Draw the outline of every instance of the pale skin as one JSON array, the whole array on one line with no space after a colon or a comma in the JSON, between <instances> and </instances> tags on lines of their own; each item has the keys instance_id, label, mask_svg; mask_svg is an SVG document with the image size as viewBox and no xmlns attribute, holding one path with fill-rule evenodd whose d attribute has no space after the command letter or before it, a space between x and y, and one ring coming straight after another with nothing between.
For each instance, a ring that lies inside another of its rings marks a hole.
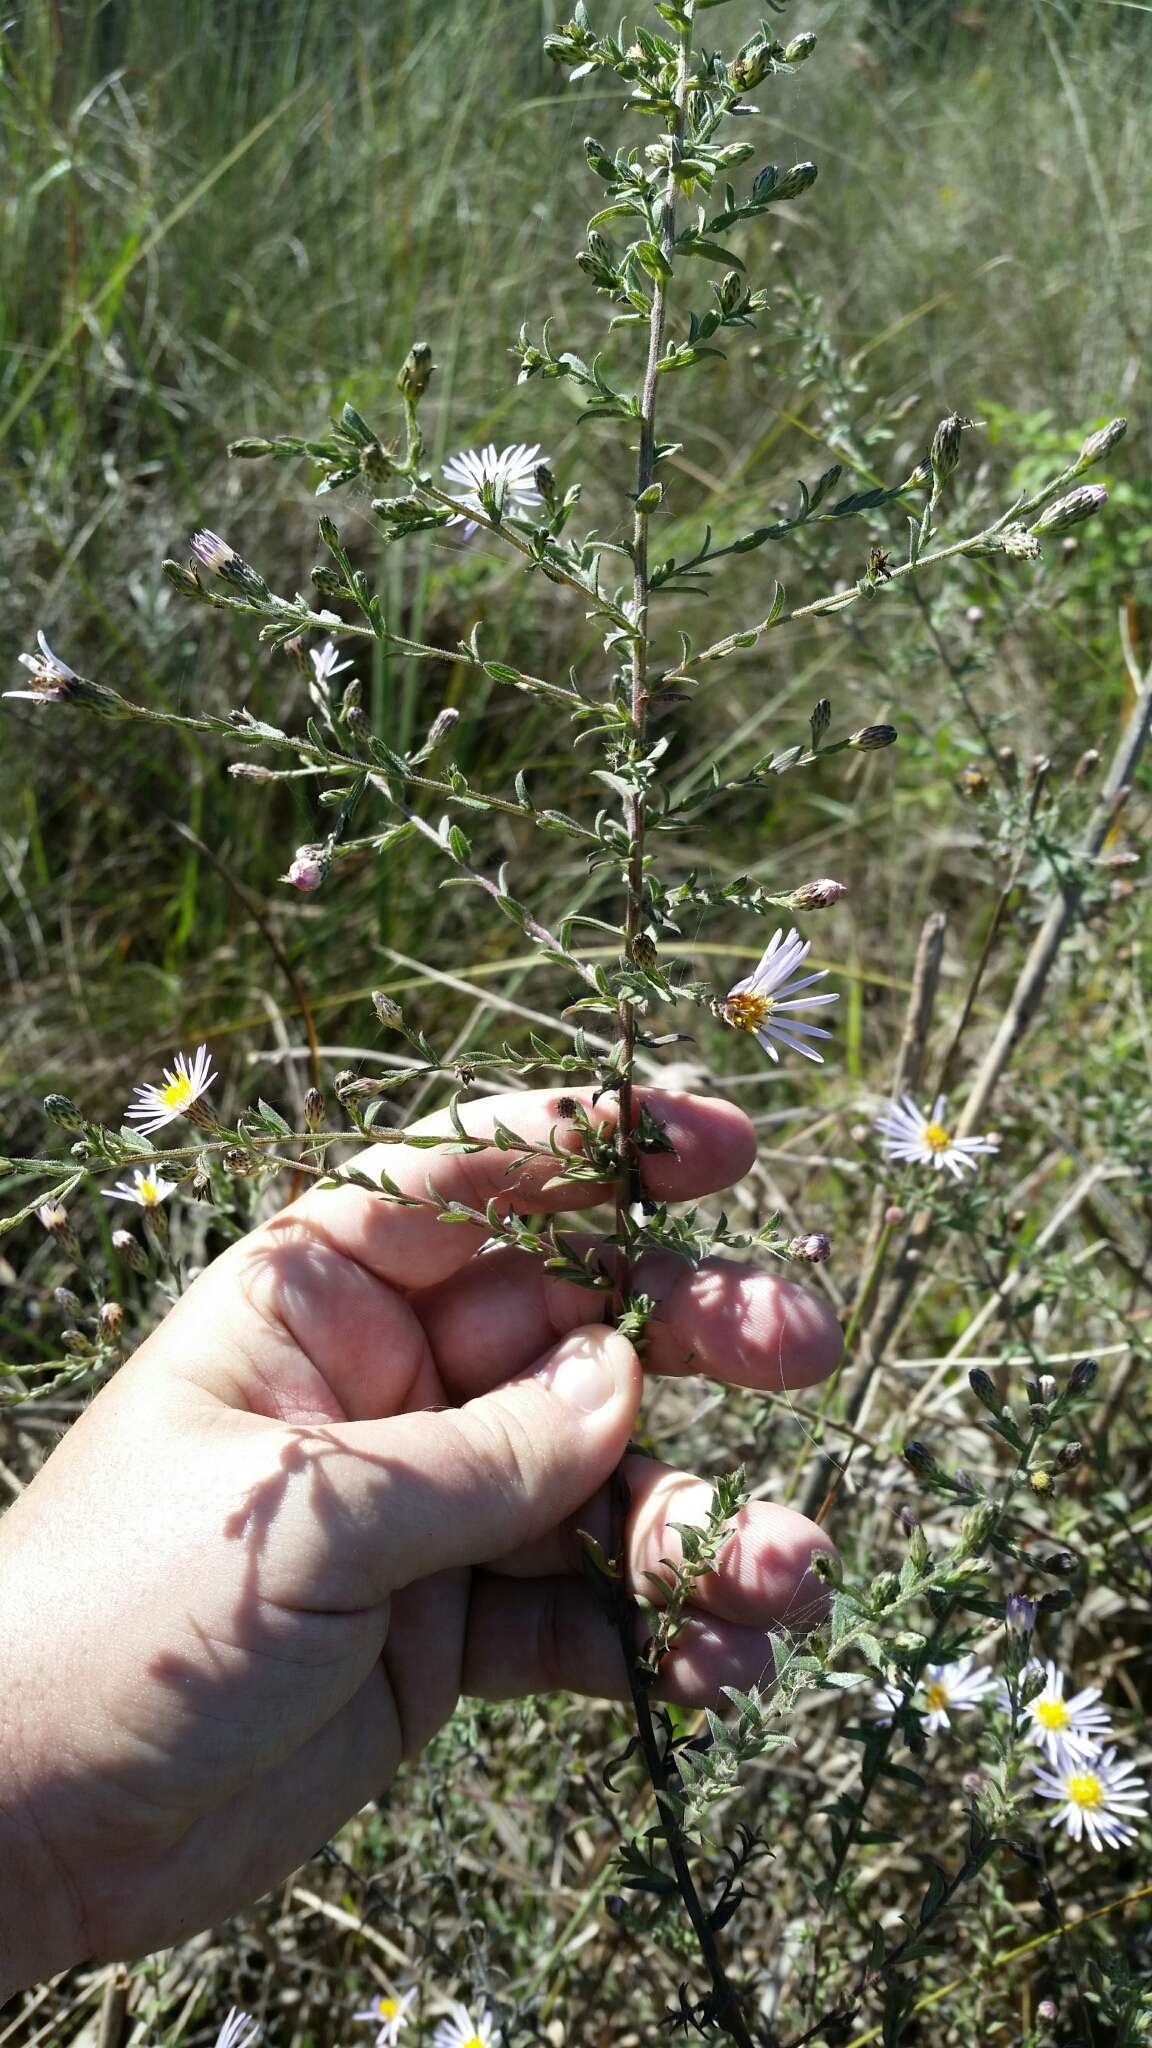
<instances>
[{"instance_id":1,"label":"pale skin","mask_svg":"<svg viewBox=\"0 0 1152 2048\"><path fill-rule=\"evenodd\" d=\"M783 1277L714 1259L695 1271L663 1254L647 1260L639 1283L661 1303L644 1358L605 1323L606 1297L549 1276L535 1258L507 1250L476 1257L484 1232L347 1187L311 1190L212 1264L88 1409L0 1525L0 1639L5 1647L0 1738L0 1996L83 1959L128 1959L176 1942L259 1897L305 1860L424 1747L464 1693L493 1699L556 1689L620 1698L628 1693L620 1643L580 1570L580 1529L611 1542L610 1476L627 1450L648 1373L694 1373L771 1391L809 1386L835 1367L841 1333L819 1296ZM787 1509L758 1501L747 1506L662 1675L663 1695L697 1706L771 1674L767 1628L802 1626L821 1606L811 1553L830 1547L818 1528ZM646 1187L659 1199L689 1200L726 1187L751 1166L756 1138L745 1116L718 1100L646 1093L675 1150L646 1160ZM508 1155L388 1147L363 1155L413 1196L501 1203L528 1212L591 1205L608 1192L583 1183L545 1192L550 1166L535 1160L510 1183ZM704 1519L707 1483L631 1454L625 1564L633 1586L677 1546L667 1523ZM565 1098L535 1091L471 1104L467 1128L486 1137L496 1117L534 1142L565 1126Z\"/></svg>"}]
</instances>

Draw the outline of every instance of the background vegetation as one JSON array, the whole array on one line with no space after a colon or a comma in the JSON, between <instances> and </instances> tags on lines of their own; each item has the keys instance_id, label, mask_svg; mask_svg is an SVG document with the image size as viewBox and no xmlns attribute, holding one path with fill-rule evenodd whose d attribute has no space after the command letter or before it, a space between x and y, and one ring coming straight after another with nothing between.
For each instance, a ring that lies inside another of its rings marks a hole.
<instances>
[{"instance_id":1,"label":"background vegetation","mask_svg":"<svg viewBox=\"0 0 1152 2048\"><path fill-rule=\"evenodd\" d=\"M865 482L904 476L944 412L972 414L954 515L1070 461L1086 428L1127 412L1130 436L1106 465L1110 510L1037 567L995 564L757 648L683 717L684 781L802 737L813 700L829 695L840 728L891 717L901 745L748 801L727 848L734 867L775 888L828 872L851 888L816 937L845 994L837 1050L815 1108L805 1075L767 1073L730 1040L687 1047L681 1070L734 1085L764 1123L764 1158L745 1201L834 1232L839 1254L825 1282L847 1308L871 1184L854 1126L887 1090L920 926L931 909L949 915L939 1030L945 1044L1003 879L999 823L978 785L998 747L1048 756L1064 823L1078 815L1072 768L1086 747L1112 748L1131 702L1116 617L1148 658L1147 559L1152 522L1142 361L1152 315L1152 161L1138 80L1152 62L1152 11L1130 0L817 0L787 20L821 32L819 56L770 101L770 149L821 166L808 202L749 235L745 258L774 301L755 346L717 367L684 457L667 546L775 509L834 459ZM524 0L183 0L33 0L4 26L0 224L0 613L4 683L39 625L65 660L147 702L303 719L305 686L292 662L174 597L157 570L198 524L218 528L281 589L305 588L318 551L308 474L225 460L237 434L318 429L345 398L375 421L391 416L395 369L413 338L429 339L439 368L427 409L441 454L480 441L540 440L562 479L579 470L590 505L623 483L559 385L515 387L508 344L544 301L567 343L590 350L598 316L569 262L588 204L579 143L591 109L538 52L553 9ZM279 882L297 842L317 836L306 785L235 784L216 745L183 745L19 703L0 723L0 1105L7 1148L42 1144L41 1096L65 1086L101 1117L173 1048L206 1038L237 1094L300 1102L313 1026L327 1071L387 1055L367 994L382 986L458 1048L549 1004L517 942L413 855L351 863L311 902ZM646 2041L684 1963L655 1947L640 1973L601 1907L611 1837L598 1774L618 1724L580 1704L462 1714L394 1816L370 1816L281 1899L138 1978L139 2039L205 2039L230 1996L267 2012L276 2043L346 2040L356 1985L404 1955L465 1986L479 1955L555 2042ZM1147 1445L1145 1265L1150 1225L1146 896L1138 867L1103 872L1093 919L1068 949L1055 1000L996 1112L1012 1161L995 1227L1030 1245L1094 1165L1120 1194L1084 1196L986 1332L1118 1359L1102 1452L1138 1462ZM343 536L411 633L447 645L499 610L505 653L546 674L592 657L585 621L476 540L378 546L368 508L341 504ZM398 747L456 705L461 765L491 788L529 753L533 790L573 784L567 738L465 672L393 669L382 654L359 670L375 729ZM991 1960L1043 1924L992 1890L983 1921L941 1957L939 1983L969 1973L968 1989L930 2014L934 2041L1031 2040L1033 1980ZM808 1452L811 1420L696 1387L690 1403L658 1397L652 1423L665 1453L710 1470L745 1455L766 1488ZM1123 1504L1125 1630L1102 1583L1080 1604L1085 1654L1141 1705L1150 1576L1137 1481ZM901 1361L943 1358L995 1284L956 1263L907 1324L865 1434L882 1471L910 1385ZM28 1236L0 1264L0 1349L25 1364L55 1356L52 1247ZM795 593L862 569L860 533L749 555L734 574L752 614L775 574ZM976 1014L987 1032L1052 883L1043 860L1021 872ZM85 1976L21 2010L4 2039L89 2039L103 1980ZM0 1420L0 1476L15 1491L69 1410ZM761 1963L811 1939L813 1906L801 1893L775 1904L766 1885ZM735 922L731 947L683 945L719 982L759 947ZM892 1522L891 1491L835 1534L872 1554ZM1148 1920L1129 1905L1105 1927L1140 1981ZM858 1913L902 1908L898 1857ZM1148 815L1137 793L1109 857L1136 850ZM952 1422L950 1375L937 1374L924 1415ZM1105 2012L1094 2041L1145 2039ZM726 42L757 16L739 0L723 14ZM1126 1895L1114 1864L1086 1910ZM795 2028L799 1992L781 1967L781 2012ZM605 99L592 124L611 141L617 110ZM708 856L686 844L673 863L706 869ZM482 1872L483 1924L467 1897Z\"/></svg>"}]
</instances>

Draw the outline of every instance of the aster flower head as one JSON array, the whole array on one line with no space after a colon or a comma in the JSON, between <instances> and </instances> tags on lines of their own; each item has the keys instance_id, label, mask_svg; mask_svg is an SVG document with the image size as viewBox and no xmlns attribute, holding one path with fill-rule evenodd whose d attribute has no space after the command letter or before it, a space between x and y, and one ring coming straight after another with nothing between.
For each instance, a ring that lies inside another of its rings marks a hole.
<instances>
[{"instance_id":1,"label":"aster flower head","mask_svg":"<svg viewBox=\"0 0 1152 2048\"><path fill-rule=\"evenodd\" d=\"M234 2006L229 2011L217 2037L215 2048L250 2048L258 2039L260 2032L259 2022Z\"/></svg>"},{"instance_id":2,"label":"aster flower head","mask_svg":"<svg viewBox=\"0 0 1152 2048\"><path fill-rule=\"evenodd\" d=\"M463 2005L458 2004L452 2007L451 2015L439 2024L433 2038L433 2048L496 2048L496 2024L488 2009L481 2010L475 2020Z\"/></svg>"},{"instance_id":3,"label":"aster flower head","mask_svg":"<svg viewBox=\"0 0 1152 2048\"><path fill-rule=\"evenodd\" d=\"M1132 1765L1118 1760L1114 1746L1088 1758L1067 1757L1050 1770L1041 1765L1034 1766L1038 1797L1056 1803L1057 1810L1050 1816L1050 1826L1063 1826L1067 1834L1076 1842L1086 1836L1095 1850L1120 1846L1136 1839L1138 1827L1146 1820L1147 1789Z\"/></svg>"},{"instance_id":4,"label":"aster flower head","mask_svg":"<svg viewBox=\"0 0 1152 2048\"><path fill-rule=\"evenodd\" d=\"M204 1121L203 1113L195 1114L216 1078L206 1046L201 1043L191 1061L181 1052L176 1055L173 1069L165 1069L163 1083L136 1087L137 1100L126 1109L126 1117L136 1124L142 1134L147 1135L182 1117L189 1116L195 1121Z\"/></svg>"},{"instance_id":5,"label":"aster flower head","mask_svg":"<svg viewBox=\"0 0 1152 2048\"><path fill-rule=\"evenodd\" d=\"M1026 1740L1043 1749L1053 1770L1076 1767L1077 1762L1095 1757L1112 1731L1111 1716L1107 1709L1098 1703L1102 1697L1100 1687L1087 1687L1068 1698L1064 1696L1065 1678L1050 1659L1044 1666L1045 1682L1043 1689L1029 1701L1024 1710L1028 1724Z\"/></svg>"},{"instance_id":6,"label":"aster flower head","mask_svg":"<svg viewBox=\"0 0 1152 2048\"><path fill-rule=\"evenodd\" d=\"M906 1094L881 1114L873 1126L883 1140L882 1148L887 1158L946 1170L959 1181L966 1171L976 1172L978 1155L997 1152L1000 1140L992 1135L958 1138L944 1124L945 1097L937 1096L929 1116L920 1110L911 1096Z\"/></svg>"},{"instance_id":7,"label":"aster flower head","mask_svg":"<svg viewBox=\"0 0 1152 2048\"><path fill-rule=\"evenodd\" d=\"M174 1192L178 1183L165 1179L156 1167L136 1168L134 1175L134 1183L122 1182L100 1191L105 1198L129 1200L146 1209L155 1208Z\"/></svg>"},{"instance_id":8,"label":"aster flower head","mask_svg":"<svg viewBox=\"0 0 1152 2048\"><path fill-rule=\"evenodd\" d=\"M297 848L293 859L283 879L302 893L312 893L320 887L324 880L328 864L325 846L318 844L307 844Z\"/></svg>"},{"instance_id":9,"label":"aster flower head","mask_svg":"<svg viewBox=\"0 0 1152 2048\"><path fill-rule=\"evenodd\" d=\"M29 671L33 687L3 692L5 697L26 699L38 703L51 703L63 701L73 694L72 686L81 680L76 673L53 653L42 631L37 631L39 653L35 655L23 653L18 657L20 664Z\"/></svg>"},{"instance_id":10,"label":"aster flower head","mask_svg":"<svg viewBox=\"0 0 1152 2048\"><path fill-rule=\"evenodd\" d=\"M352 2016L355 2021L372 2023L377 2027L374 2048L397 2048L401 2031L407 2027L409 2011L416 1998L416 1991L413 1987L395 1996L383 1994L375 1998L369 2006L355 2011Z\"/></svg>"},{"instance_id":11,"label":"aster flower head","mask_svg":"<svg viewBox=\"0 0 1152 2048\"><path fill-rule=\"evenodd\" d=\"M308 658L313 672L308 685L310 698L320 711L326 713L329 708L331 693L330 686L334 678L352 668L353 664L350 659L340 660L337 645L329 637L319 649L309 649Z\"/></svg>"},{"instance_id":12,"label":"aster flower head","mask_svg":"<svg viewBox=\"0 0 1152 2048\"><path fill-rule=\"evenodd\" d=\"M477 520L469 516L469 510L482 510L485 490L490 491L500 513L523 514L543 502L535 481L535 472L540 459L540 444L515 444L498 451L492 442L481 449L470 448L459 451L443 465L443 475L448 483L465 494L459 501L464 509L449 523L464 523L464 537L468 538L479 529Z\"/></svg>"},{"instance_id":13,"label":"aster flower head","mask_svg":"<svg viewBox=\"0 0 1152 2048\"><path fill-rule=\"evenodd\" d=\"M988 1670L975 1668L975 1655L970 1654L952 1664L928 1665L909 1702L924 1714L926 1731L932 1733L951 1728L951 1715L976 1709L996 1682L995 1674ZM903 1695L899 1687L881 1687L874 1694L875 1701L883 1707L887 1718L901 1706Z\"/></svg>"},{"instance_id":14,"label":"aster flower head","mask_svg":"<svg viewBox=\"0 0 1152 2048\"><path fill-rule=\"evenodd\" d=\"M774 1061L779 1059L773 1040L820 1064L824 1056L805 1041L812 1038L827 1039L833 1034L803 1019L794 1018L792 1012L833 1003L839 999L837 993L799 994L826 977L828 969L792 979L810 951L810 941L802 941L796 931L777 930L752 974L733 985L721 1007L724 1018L733 1028L753 1032L762 1047Z\"/></svg>"}]
</instances>

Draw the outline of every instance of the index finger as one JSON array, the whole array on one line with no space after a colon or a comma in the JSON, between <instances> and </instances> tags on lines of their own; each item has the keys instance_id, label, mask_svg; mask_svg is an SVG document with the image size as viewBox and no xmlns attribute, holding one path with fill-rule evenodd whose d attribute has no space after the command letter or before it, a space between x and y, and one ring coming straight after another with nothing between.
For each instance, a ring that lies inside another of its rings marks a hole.
<instances>
[{"instance_id":1,"label":"index finger","mask_svg":"<svg viewBox=\"0 0 1152 2048\"><path fill-rule=\"evenodd\" d=\"M552 1187L560 1166L551 1152L525 1153L490 1147L472 1153L399 1144L370 1147L354 1164L371 1179L383 1171L400 1191L422 1205L412 1209L356 1186L309 1190L289 1212L380 1279L403 1290L429 1287L459 1269L491 1234L486 1224L439 1221L439 1209L460 1205L481 1213L494 1199L502 1213L557 1212L594 1206L611 1198L611 1183L571 1180ZM636 1096L663 1128L671 1151L646 1154L641 1161L643 1189L658 1201L685 1201L724 1189L750 1169L756 1150L755 1130L743 1112L719 1098L646 1088ZM580 1151L579 1110L607 1133L616 1128L617 1098L602 1096L594 1104L591 1091L517 1091L463 1105L459 1114L469 1136L490 1138L499 1123L529 1145L547 1147L551 1136L571 1155ZM413 1135L452 1134L449 1113L438 1112L412 1126Z\"/></svg>"}]
</instances>

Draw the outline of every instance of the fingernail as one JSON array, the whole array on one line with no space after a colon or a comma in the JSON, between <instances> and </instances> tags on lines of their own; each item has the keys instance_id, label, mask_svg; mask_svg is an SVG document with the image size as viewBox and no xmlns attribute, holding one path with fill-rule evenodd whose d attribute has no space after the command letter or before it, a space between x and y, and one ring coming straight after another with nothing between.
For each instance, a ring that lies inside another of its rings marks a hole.
<instances>
[{"instance_id":1,"label":"fingernail","mask_svg":"<svg viewBox=\"0 0 1152 2048\"><path fill-rule=\"evenodd\" d=\"M534 1377L567 1405L584 1414L591 1414L611 1400L617 1391L618 1373L630 1363L631 1347L616 1332L605 1329L590 1329L573 1333L562 1342Z\"/></svg>"}]
</instances>

